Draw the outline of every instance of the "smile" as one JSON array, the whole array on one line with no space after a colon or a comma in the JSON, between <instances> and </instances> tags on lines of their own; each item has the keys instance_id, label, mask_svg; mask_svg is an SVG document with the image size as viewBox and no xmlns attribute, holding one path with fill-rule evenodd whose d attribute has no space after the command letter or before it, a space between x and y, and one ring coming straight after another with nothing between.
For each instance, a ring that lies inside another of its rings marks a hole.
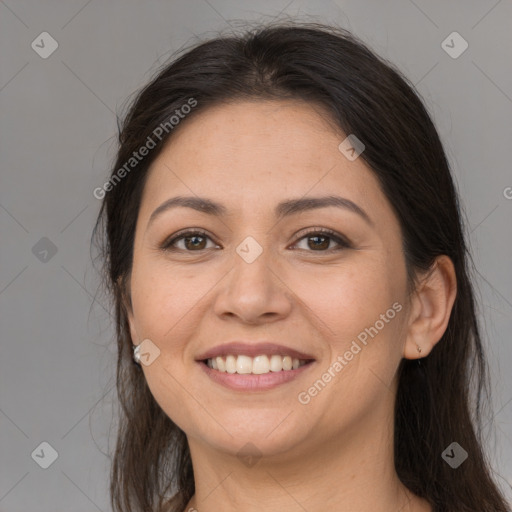
<instances>
[{"instance_id":1,"label":"smile","mask_svg":"<svg viewBox=\"0 0 512 512\"><path fill-rule=\"evenodd\" d=\"M216 356L216 357L198 361L200 367L212 381L232 390L242 392L258 392L267 391L293 381L314 366L316 361L312 359L306 360L273 354L272 356L263 355L252 357L241 355Z\"/></svg>"},{"instance_id":2,"label":"smile","mask_svg":"<svg viewBox=\"0 0 512 512\"><path fill-rule=\"evenodd\" d=\"M225 373L234 374L253 374L258 375L276 372L295 370L307 364L309 360L294 358L288 355L283 356L275 354L271 355L262 354L255 357L251 357L247 355L236 355L219 356L206 359L205 362L208 367L214 370Z\"/></svg>"}]
</instances>

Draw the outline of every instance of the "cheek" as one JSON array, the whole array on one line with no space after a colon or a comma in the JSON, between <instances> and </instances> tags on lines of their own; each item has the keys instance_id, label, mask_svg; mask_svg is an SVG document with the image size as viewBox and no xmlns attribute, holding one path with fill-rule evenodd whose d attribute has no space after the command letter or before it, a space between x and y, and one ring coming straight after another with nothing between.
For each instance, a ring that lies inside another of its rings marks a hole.
<instances>
[{"instance_id":1,"label":"cheek","mask_svg":"<svg viewBox=\"0 0 512 512\"><path fill-rule=\"evenodd\" d=\"M132 300L136 317L145 324L150 323L152 330L156 333L160 329L169 328L174 315L178 315L190 293L190 288L186 286L186 279L184 280L181 272L171 268L164 262L145 257L134 261L131 283Z\"/></svg>"},{"instance_id":2,"label":"cheek","mask_svg":"<svg viewBox=\"0 0 512 512\"><path fill-rule=\"evenodd\" d=\"M191 362L188 357L187 346L197 324L193 317L198 314L198 301L205 291L193 286L187 287L187 283L193 283L193 279L186 277L187 273L169 269L167 265L147 259L134 262L131 281L132 300L135 323L139 339L150 339L160 351L158 356L151 365L142 367L147 384L155 400L166 413L180 428L190 430L193 425L190 394L184 391L186 385Z\"/></svg>"},{"instance_id":3,"label":"cheek","mask_svg":"<svg viewBox=\"0 0 512 512\"><path fill-rule=\"evenodd\" d=\"M393 260L387 259L385 254L374 252L361 257L349 268L333 271L326 275L307 278L307 273L302 274L300 293L309 307L321 321L314 320L324 342L328 359L318 370L317 379L330 369L335 376L325 375L329 382L329 387L316 402L319 411L325 409L329 403L338 403L332 399L337 396L365 397L364 401L348 399L343 402L343 411L336 405L332 406L333 423L347 421L356 417L369 407L380 401L387 392L402 356L402 327L405 316L404 293L405 287L404 272ZM337 367L331 367L334 362L338 363Z\"/></svg>"},{"instance_id":4,"label":"cheek","mask_svg":"<svg viewBox=\"0 0 512 512\"><path fill-rule=\"evenodd\" d=\"M208 314L212 307L211 297L217 283L225 270L205 266L183 265L172 265L161 258L157 260L146 257L135 264L132 273L132 299L135 323L139 337L151 339L161 350L161 362L174 372L185 373L185 366L191 364L192 350L190 341L197 337L202 321Z\"/></svg>"},{"instance_id":5,"label":"cheek","mask_svg":"<svg viewBox=\"0 0 512 512\"><path fill-rule=\"evenodd\" d=\"M326 337L335 345L343 347L347 340L351 340L367 327L380 320L380 315L391 309L394 302L402 302L404 285L401 273L379 254L375 253L366 256L362 255L353 259L354 263L343 267L335 267L310 272L304 271L297 275L292 286L297 295L305 302L312 315L321 321L318 325L323 325ZM394 316L395 310L391 310L388 316Z\"/></svg>"}]
</instances>

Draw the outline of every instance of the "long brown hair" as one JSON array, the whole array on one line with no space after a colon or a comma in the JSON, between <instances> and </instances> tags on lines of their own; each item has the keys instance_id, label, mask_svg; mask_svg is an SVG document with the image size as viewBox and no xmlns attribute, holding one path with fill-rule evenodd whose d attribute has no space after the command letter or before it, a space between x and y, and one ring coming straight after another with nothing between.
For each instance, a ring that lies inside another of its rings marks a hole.
<instances>
[{"instance_id":1,"label":"long brown hair","mask_svg":"<svg viewBox=\"0 0 512 512\"><path fill-rule=\"evenodd\" d=\"M371 51L360 39L344 29L313 23L280 22L249 29L239 35L222 36L193 45L166 65L134 99L119 129L119 148L94 231L104 264L104 281L113 300L118 348L117 375L118 400L122 408L111 475L111 502L115 512L167 510L181 512L194 492L194 477L186 436L156 404L140 368L134 364L126 311L131 306L126 282L131 270L135 227L147 170L173 132L171 126L158 141L153 132L193 97L197 104L180 124L213 105L237 99L301 99L324 108L333 122L347 134L355 134L366 146L361 156L376 176L400 223L410 285L414 286L417 271L428 270L438 255L447 254L454 263L457 281L457 295L446 332L430 354L419 362L403 359L399 368L395 415L395 465L399 478L411 491L429 501L435 510L450 512L506 512L510 510L494 479L483 449L482 406L488 398L489 384L470 272L472 263L465 239L461 208L443 146L425 107L414 87L393 65ZM453 470L440 455L455 440L470 456L461 466ZM155 147L132 169L127 170L126 163L153 133ZM122 179L113 180L125 165Z\"/></svg>"}]
</instances>

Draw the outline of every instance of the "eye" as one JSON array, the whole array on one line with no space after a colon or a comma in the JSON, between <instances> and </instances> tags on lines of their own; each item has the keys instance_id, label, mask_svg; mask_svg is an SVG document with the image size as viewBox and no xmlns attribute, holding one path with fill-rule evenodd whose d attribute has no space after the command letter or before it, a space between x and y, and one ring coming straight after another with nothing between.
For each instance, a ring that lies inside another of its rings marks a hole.
<instances>
[{"instance_id":1,"label":"eye","mask_svg":"<svg viewBox=\"0 0 512 512\"><path fill-rule=\"evenodd\" d=\"M198 230L193 231L189 230L165 241L161 247L164 250L172 251L179 250L184 250L188 252L197 252L194 250L201 250L206 249L205 242L208 239L212 240L204 231ZM175 243L184 241L184 247L176 247Z\"/></svg>"},{"instance_id":2,"label":"eye","mask_svg":"<svg viewBox=\"0 0 512 512\"><path fill-rule=\"evenodd\" d=\"M340 250L353 247L344 237L329 229L323 228L313 228L300 238L299 241L306 240L307 247L312 248L314 252L328 252L328 250ZM338 244L338 249L329 249L329 247L331 240Z\"/></svg>"}]
</instances>

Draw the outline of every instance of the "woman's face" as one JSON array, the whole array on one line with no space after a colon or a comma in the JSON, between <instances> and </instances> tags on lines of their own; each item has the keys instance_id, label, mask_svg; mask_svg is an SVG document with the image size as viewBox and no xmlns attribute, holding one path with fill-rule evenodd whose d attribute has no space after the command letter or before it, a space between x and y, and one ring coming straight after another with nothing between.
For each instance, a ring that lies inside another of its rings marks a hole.
<instances>
[{"instance_id":1,"label":"woman's face","mask_svg":"<svg viewBox=\"0 0 512 512\"><path fill-rule=\"evenodd\" d=\"M205 110L181 125L151 167L141 203L136 230L130 287L133 309L129 316L133 344L146 340L150 364L141 366L153 396L168 416L186 433L190 443L233 454L250 442L260 454L301 454L317 449L326 441L368 432L384 422L391 425L397 366L403 356L408 316L405 264L399 224L377 181L363 161L338 148L347 135L335 132L318 110L298 101L256 101L233 103ZM182 206L163 208L151 218L161 205L178 196L209 200L220 205L220 211ZM312 208L314 201L328 196L341 198L337 204ZM214 370L202 361L213 349L221 359ZM170 242L178 233L201 232ZM229 371L219 371L224 363ZM334 235L317 231L332 230Z\"/></svg>"}]
</instances>

